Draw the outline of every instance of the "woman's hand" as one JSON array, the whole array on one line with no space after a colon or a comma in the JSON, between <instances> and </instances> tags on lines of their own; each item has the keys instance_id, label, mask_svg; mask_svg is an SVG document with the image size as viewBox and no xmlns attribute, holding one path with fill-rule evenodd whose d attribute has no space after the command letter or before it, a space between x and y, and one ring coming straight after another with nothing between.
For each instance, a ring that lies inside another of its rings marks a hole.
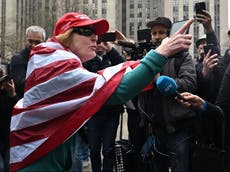
<instances>
[{"instance_id":1,"label":"woman's hand","mask_svg":"<svg viewBox=\"0 0 230 172\"><path fill-rule=\"evenodd\" d=\"M170 37L165 38L162 42L160 46L156 49L156 51L166 57L172 56L173 55L179 52L183 51L188 50L192 42L192 35L186 34L184 34L186 31L190 26L193 23L194 19L190 19L175 33Z\"/></svg>"}]
</instances>

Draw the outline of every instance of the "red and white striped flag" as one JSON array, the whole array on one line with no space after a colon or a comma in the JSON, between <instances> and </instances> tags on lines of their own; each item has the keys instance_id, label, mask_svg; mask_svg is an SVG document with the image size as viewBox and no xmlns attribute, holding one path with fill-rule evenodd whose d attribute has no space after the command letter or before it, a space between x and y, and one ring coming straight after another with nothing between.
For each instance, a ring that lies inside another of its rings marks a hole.
<instances>
[{"instance_id":1,"label":"red and white striped flag","mask_svg":"<svg viewBox=\"0 0 230 172\"><path fill-rule=\"evenodd\" d=\"M100 74L92 73L83 68L79 58L75 55L62 47L57 41L52 41L40 44L32 50L28 65L24 98L17 103L13 111L11 123L11 131L10 138L11 142L10 155L10 171L16 171L27 166L42 157L61 144L77 131L94 113L98 111L112 94L120 82L124 74L139 62L133 62L123 63L106 69Z\"/></svg>"}]
</instances>

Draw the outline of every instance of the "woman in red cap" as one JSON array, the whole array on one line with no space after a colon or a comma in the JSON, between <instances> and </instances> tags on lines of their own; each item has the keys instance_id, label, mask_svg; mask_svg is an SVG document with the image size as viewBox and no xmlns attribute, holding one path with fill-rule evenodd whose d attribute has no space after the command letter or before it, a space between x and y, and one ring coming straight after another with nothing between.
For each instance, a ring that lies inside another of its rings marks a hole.
<instances>
[{"instance_id":1,"label":"woman in red cap","mask_svg":"<svg viewBox=\"0 0 230 172\"><path fill-rule=\"evenodd\" d=\"M188 50L191 43L192 36L183 34L186 29L192 24L193 19L189 20L178 32L168 39L164 40L158 48L147 53L143 59L139 61L131 61L108 68L96 74L88 71L82 67L82 62L92 59L95 55L96 43L99 35L104 33L110 28L108 23L105 19L93 20L84 14L72 12L64 15L57 21L52 37L48 42L39 44L32 50L28 65L24 98L17 103L13 112L11 126L11 152L10 167L11 171L68 171L71 167L72 157L75 145L75 134L82 125L105 104L122 104L136 95L152 81L154 77L161 69L166 62L168 57L180 51Z\"/></svg>"}]
</instances>

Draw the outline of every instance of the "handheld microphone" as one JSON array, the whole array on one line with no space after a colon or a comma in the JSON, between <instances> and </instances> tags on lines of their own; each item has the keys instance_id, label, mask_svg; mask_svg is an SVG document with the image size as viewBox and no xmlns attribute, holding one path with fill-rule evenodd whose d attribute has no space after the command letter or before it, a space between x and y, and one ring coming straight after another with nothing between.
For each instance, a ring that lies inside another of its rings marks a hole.
<instances>
[{"instance_id":1,"label":"handheld microphone","mask_svg":"<svg viewBox=\"0 0 230 172\"><path fill-rule=\"evenodd\" d=\"M125 47L132 48L137 48L136 44L132 43L133 42L119 40L118 43L118 45Z\"/></svg>"},{"instance_id":2,"label":"handheld microphone","mask_svg":"<svg viewBox=\"0 0 230 172\"><path fill-rule=\"evenodd\" d=\"M158 78L156 82L156 85L161 94L167 96L171 96L175 95L176 97L180 99L185 100L184 98L177 90L178 87L174 79L170 77L166 76L162 76L158 77Z\"/></svg>"}]
</instances>

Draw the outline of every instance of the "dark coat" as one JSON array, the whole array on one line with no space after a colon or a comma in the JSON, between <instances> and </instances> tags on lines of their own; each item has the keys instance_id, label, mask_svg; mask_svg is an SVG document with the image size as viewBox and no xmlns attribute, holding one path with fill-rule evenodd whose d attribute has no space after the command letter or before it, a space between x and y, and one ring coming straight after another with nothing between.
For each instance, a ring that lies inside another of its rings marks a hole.
<instances>
[{"instance_id":1,"label":"dark coat","mask_svg":"<svg viewBox=\"0 0 230 172\"><path fill-rule=\"evenodd\" d=\"M0 90L0 155L3 159L6 172L7 170L8 172L9 160L9 139L10 129L11 115L13 107L16 103L17 101L17 97L10 97L8 96L6 91L2 90Z\"/></svg>"},{"instance_id":2,"label":"dark coat","mask_svg":"<svg viewBox=\"0 0 230 172\"><path fill-rule=\"evenodd\" d=\"M30 53L30 50L28 48L24 48L23 50L13 56L12 55L10 66L10 75L11 75L13 79L15 84L15 88L18 98L22 98L24 94L25 81L27 68L28 61Z\"/></svg>"}]
</instances>

